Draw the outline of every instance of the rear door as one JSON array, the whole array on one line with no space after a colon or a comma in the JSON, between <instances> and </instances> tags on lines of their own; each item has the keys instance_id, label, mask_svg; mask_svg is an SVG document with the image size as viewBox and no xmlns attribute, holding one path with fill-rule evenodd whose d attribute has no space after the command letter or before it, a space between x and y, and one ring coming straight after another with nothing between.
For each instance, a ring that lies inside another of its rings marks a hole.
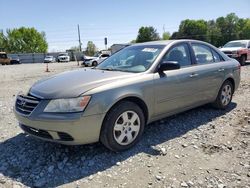
<instances>
[{"instance_id":1,"label":"rear door","mask_svg":"<svg viewBox=\"0 0 250 188\"><path fill-rule=\"evenodd\" d=\"M197 91L199 94L199 98L203 101L209 101L216 97L218 91L221 86L222 83L225 75L225 67L226 67L223 59L215 50L208 46L202 43L191 43L191 48L193 52L193 54L195 58L196 68L196 72L199 78L196 82L197 86Z\"/></svg>"}]
</instances>

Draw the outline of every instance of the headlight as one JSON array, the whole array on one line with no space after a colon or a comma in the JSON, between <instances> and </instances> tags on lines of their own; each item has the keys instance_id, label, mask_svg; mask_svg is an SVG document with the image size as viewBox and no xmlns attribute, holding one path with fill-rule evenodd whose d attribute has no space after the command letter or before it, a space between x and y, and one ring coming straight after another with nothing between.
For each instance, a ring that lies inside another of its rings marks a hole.
<instances>
[{"instance_id":1,"label":"headlight","mask_svg":"<svg viewBox=\"0 0 250 188\"><path fill-rule=\"evenodd\" d=\"M82 97L75 98L63 99L59 99L51 100L48 104L44 110L44 112L57 112L61 113L70 112L80 112L84 110L88 103L91 97L89 96L80 96Z\"/></svg>"}]
</instances>

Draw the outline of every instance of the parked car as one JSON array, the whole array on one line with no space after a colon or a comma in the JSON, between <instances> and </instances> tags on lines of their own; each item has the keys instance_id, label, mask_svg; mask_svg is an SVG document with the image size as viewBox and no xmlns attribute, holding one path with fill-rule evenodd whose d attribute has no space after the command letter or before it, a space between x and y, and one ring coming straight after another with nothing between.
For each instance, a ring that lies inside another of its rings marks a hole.
<instances>
[{"instance_id":1,"label":"parked car","mask_svg":"<svg viewBox=\"0 0 250 188\"><path fill-rule=\"evenodd\" d=\"M242 65L244 65L247 60L250 60L250 40L234 40L236 41L231 41L225 44L220 50L230 57L233 58L237 59L240 63Z\"/></svg>"},{"instance_id":2,"label":"parked car","mask_svg":"<svg viewBox=\"0 0 250 188\"><path fill-rule=\"evenodd\" d=\"M104 60L110 56L109 54L101 54L96 57L87 59L85 59L82 64L82 65L87 66L96 66L102 62Z\"/></svg>"},{"instance_id":3,"label":"parked car","mask_svg":"<svg viewBox=\"0 0 250 188\"><path fill-rule=\"evenodd\" d=\"M56 61L55 57L51 56L46 56L44 60L44 63L52 63Z\"/></svg>"},{"instance_id":4,"label":"parked car","mask_svg":"<svg viewBox=\"0 0 250 188\"><path fill-rule=\"evenodd\" d=\"M145 125L149 123L174 114L209 103L220 109L226 109L230 104L233 94L240 84L240 64L234 59L230 58L213 46L204 42L193 40L170 40L168 41L159 41L137 44L127 47L112 55L96 67L91 69L83 69L66 72L35 83L27 93L17 95L14 110L20 126L25 132L40 139L71 145L92 143L100 141L108 148L114 151L122 151L134 146L142 136Z\"/></svg>"},{"instance_id":5,"label":"parked car","mask_svg":"<svg viewBox=\"0 0 250 188\"><path fill-rule=\"evenodd\" d=\"M70 55L69 57L68 53L60 53L57 58L57 61L60 62L69 62L70 60Z\"/></svg>"},{"instance_id":6,"label":"parked car","mask_svg":"<svg viewBox=\"0 0 250 188\"><path fill-rule=\"evenodd\" d=\"M5 65L16 64L20 64L21 63L19 58L18 57L12 58L8 57L7 53L5 52L0 52L0 64Z\"/></svg>"},{"instance_id":7,"label":"parked car","mask_svg":"<svg viewBox=\"0 0 250 188\"><path fill-rule=\"evenodd\" d=\"M5 52L0 52L0 63L3 65L9 65L11 60L7 55L7 53Z\"/></svg>"},{"instance_id":8,"label":"parked car","mask_svg":"<svg viewBox=\"0 0 250 188\"><path fill-rule=\"evenodd\" d=\"M12 57L10 58L11 60L10 64L21 64L21 60L17 57Z\"/></svg>"}]
</instances>

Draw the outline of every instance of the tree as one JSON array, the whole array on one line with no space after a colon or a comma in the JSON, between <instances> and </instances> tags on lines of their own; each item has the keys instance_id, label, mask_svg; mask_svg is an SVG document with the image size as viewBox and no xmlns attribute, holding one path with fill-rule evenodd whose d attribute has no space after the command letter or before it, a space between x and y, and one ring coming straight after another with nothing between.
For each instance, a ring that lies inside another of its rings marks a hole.
<instances>
[{"instance_id":1,"label":"tree","mask_svg":"<svg viewBox=\"0 0 250 188\"><path fill-rule=\"evenodd\" d=\"M242 30L240 38L243 39L250 39L250 19L248 18L249 19L245 19L244 24L242 28Z\"/></svg>"},{"instance_id":2,"label":"tree","mask_svg":"<svg viewBox=\"0 0 250 188\"><path fill-rule=\"evenodd\" d=\"M151 27L142 27L139 29L136 41L137 43L151 41L160 40L159 34L158 34L156 29L154 27L150 26Z\"/></svg>"},{"instance_id":3,"label":"tree","mask_svg":"<svg viewBox=\"0 0 250 188\"><path fill-rule=\"evenodd\" d=\"M86 51L86 55L93 56L95 53L97 49L95 45L92 41L88 41Z\"/></svg>"},{"instance_id":4,"label":"tree","mask_svg":"<svg viewBox=\"0 0 250 188\"><path fill-rule=\"evenodd\" d=\"M4 43L5 49L8 53L43 53L47 51L48 47L48 43L46 42L45 33L43 32L39 32L34 28L30 28L20 27L22 28L14 29L7 29L7 36L5 36L6 39Z\"/></svg>"},{"instance_id":5,"label":"tree","mask_svg":"<svg viewBox=\"0 0 250 188\"><path fill-rule=\"evenodd\" d=\"M239 20L238 16L235 15L235 13L231 13L224 17L220 17L216 19L216 23L217 27L222 34L220 39L218 43L221 45L223 45L229 41L231 40L235 40L239 39Z\"/></svg>"},{"instance_id":6,"label":"tree","mask_svg":"<svg viewBox=\"0 0 250 188\"><path fill-rule=\"evenodd\" d=\"M80 47L78 46L74 46L69 49L69 50L74 51L77 52L75 51L80 51Z\"/></svg>"},{"instance_id":7,"label":"tree","mask_svg":"<svg viewBox=\"0 0 250 188\"><path fill-rule=\"evenodd\" d=\"M216 27L216 22L213 20L211 20L207 22L207 42L208 42L218 47L221 46L221 36L222 36L221 32L217 26Z\"/></svg>"},{"instance_id":8,"label":"tree","mask_svg":"<svg viewBox=\"0 0 250 188\"><path fill-rule=\"evenodd\" d=\"M202 20L191 20L187 19L183 21L182 21L179 27L178 35L178 38L185 38L201 40L206 41L207 39L207 25L206 21Z\"/></svg>"},{"instance_id":9,"label":"tree","mask_svg":"<svg viewBox=\"0 0 250 188\"><path fill-rule=\"evenodd\" d=\"M162 35L162 39L165 40L169 40L171 35L170 34L169 32L164 32Z\"/></svg>"}]
</instances>

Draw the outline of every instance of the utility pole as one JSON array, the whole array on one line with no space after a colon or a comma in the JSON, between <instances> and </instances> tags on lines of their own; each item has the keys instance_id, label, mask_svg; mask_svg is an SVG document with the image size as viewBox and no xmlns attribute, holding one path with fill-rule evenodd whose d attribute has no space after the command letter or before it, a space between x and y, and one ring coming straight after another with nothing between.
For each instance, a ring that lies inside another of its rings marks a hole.
<instances>
[{"instance_id":1,"label":"utility pole","mask_svg":"<svg viewBox=\"0 0 250 188\"><path fill-rule=\"evenodd\" d=\"M165 34L165 23L163 26L163 31Z\"/></svg>"},{"instance_id":2,"label":"utility pole","mask_svg":"<svg viewBox=\"0 0 250 188\"><path fill-rule=\"evenodd\" d=\"M81 44L82 46L80 33L79 23L78 26L78 35L79 41L79 45L80 53L82 51Z\"/></svg>"}]
</instances>

